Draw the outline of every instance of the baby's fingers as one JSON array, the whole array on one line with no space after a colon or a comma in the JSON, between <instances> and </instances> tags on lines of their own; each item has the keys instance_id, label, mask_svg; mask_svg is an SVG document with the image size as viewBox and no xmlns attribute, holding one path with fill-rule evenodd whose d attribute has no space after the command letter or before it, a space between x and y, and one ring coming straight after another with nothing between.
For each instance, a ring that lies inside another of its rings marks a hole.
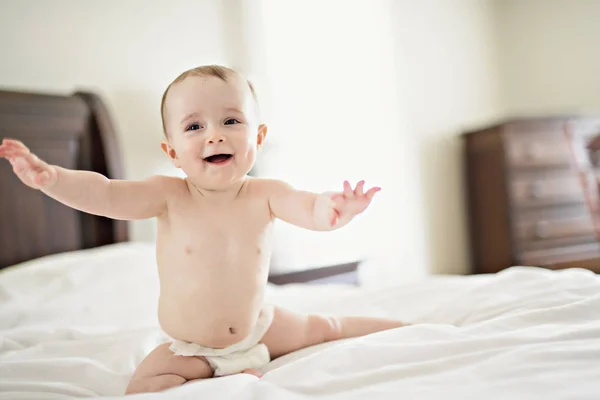
<instances>
[{"instance_id":1,"label":"baby's fingers","mask_svg":"<svg viewBox=\"0 0 600 400\"><path fill-rule=\"evenodd\" d=\"M333 227L336 225L339 220L339 213L338 211L334 209L330 218L330 226Z\"/></svg>"},{"instance_id":2,"label":"baby's fingers","mask_svg":"<svg viewBox=\"0 0 600 400\"><path fill-rule=\"evenodd\" d=\"M3 144L0 145L0 157L8 157L8 153L11 152L12 149L14 149L14 146L8 145L3 143Z\"/></svg>"},{"instance_id":3,"label":"baby's fingers","mask_svg":"<svg viewBox=\"0 0 600 400\"><path fill-rule=\"evenodd\" d=\"M349 182L346 180L343 185L343 192L345 196L350 197L354 194L354 192Z\"/></svg>"},{"instance_id":4,"label":"baby's fingers","mask_svg":"<svg viewBox=\"0 0 600 400\"><path fill-rule=\"evenodd\" d=\"M364 194L363 191L364 186L365 182L366 181L362 180L357 184L355 191L355 193L357 196L361 196Z\"/></svg>"},{"instance_id":5,"label":"baby's fingers","mask_svg":"<svg viewBox=\"0 0 600 400\"><path fill-rule=\"evenodd\" d=\"M11 149L27 149L27 148L21 141L12 139L3 139L2 144L0 147L3 147Z\"/></svg>"},{"instance_id":6,"label":"baby's fingers","mask_svg":"<svg viewBox=\"0 0 600 400\"><path fill-rule=\"evenodd\" d=\"M16 145L22 146L25 147L23 143L20 141L16 139L4 138L2 141L3 144Z\"/></svg>"},{"instance_id":7,"label":"baby's fingers","mask_svg":"<svg viewBox=\"0 0 600 400\"><path fill-rule=\"evenodd\" d=\"M374 187L370 189L365 194L368 199L371 200L375 194L376 193L382 189L379 187Z\"/></svg>"},{"instance_id":8,"label":"baby's fingers","mask_svg":"<svg viewBox=\"0 0 600 400\"><path fill-rule=\"evenodd\" d=\"M8 148L4 150L3 155L4 157L13 158L21 158L28 162L28 163L37 164L38 160L36 156L31 153L27 148Z\"/></svg>"}]
</instances>

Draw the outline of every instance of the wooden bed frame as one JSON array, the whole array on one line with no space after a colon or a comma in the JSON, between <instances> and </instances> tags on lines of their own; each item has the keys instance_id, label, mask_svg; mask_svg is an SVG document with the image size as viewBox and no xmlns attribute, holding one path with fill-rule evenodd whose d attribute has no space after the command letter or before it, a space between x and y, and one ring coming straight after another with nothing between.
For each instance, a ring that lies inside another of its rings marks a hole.
<instances>
[{"instance_id":1,"label":"wooden bed frame","mask_svg":"<svg viewBox=\"0 0 600 400\"><path fill-rule=\"evenodd\" d=\"M45 161L67 168L97 171L111 178L122 178L123 174L120 153L111 119L101 99L93 93L77 92L69 96L4 91L0 91L0 137L19 139ZM72 209L21 183L12 171L10 164L0 159L0 222L0 268L50 254L96 247L128 240L127 223L87 214Z\"/></svg>"},{"instance_id":2,"label":"wooden bed frame","mask_svg":"<svg viewBox=\"0 0 600 400\"><path fill-rule=\"evenodd\" d=\"M71 95L55 95L39 93L8 91L0 91L0 138L12 138L20 140L41 158L50 163L72 169L96 171L112 179L123 179L122 157L117 140L117 135L107 108L99 96L88 92L76 92ZM22 184L14 174L9 163L0 159L0 269L5 267L51 254L97 247L129 240L127 222L87 214L70 208L45 195ZM308 282L332 282L357 283L356 273L358 262L270 276L270 281L277 284Z\"/></svg>"}]
</instances>

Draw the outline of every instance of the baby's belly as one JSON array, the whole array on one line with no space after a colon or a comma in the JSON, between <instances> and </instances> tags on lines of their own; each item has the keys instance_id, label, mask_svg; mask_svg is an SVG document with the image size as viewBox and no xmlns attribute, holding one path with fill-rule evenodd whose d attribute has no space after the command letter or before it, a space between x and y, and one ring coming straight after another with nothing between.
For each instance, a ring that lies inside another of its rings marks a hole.
<instances>
[{"instance_id":1,"label":"baby's belly","mask_svg":"<svg viewBox=\"0 0 600 400\"><path fill-rule=\"evenodd\" d=\"M161 273L161 294L159 300L159 323L166 334L175 339L196 343L203 346L215 348L224 348L245 338L250 332L255 324L263 304L264 288L266 277L266 271L262 271L262 266L246 265L242 267L221 265L217 267L230 270L217 273L209 267L179 268L172 266L164 266L171 271L166 275Z\"/></svg>"}]
</instances>

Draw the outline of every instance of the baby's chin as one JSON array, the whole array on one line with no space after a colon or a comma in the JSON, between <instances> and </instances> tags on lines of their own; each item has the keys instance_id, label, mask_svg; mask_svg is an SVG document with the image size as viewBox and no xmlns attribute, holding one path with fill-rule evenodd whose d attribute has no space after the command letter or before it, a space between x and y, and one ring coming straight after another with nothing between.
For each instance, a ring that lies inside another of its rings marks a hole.
<instances>
[{"instance_id":1,"label":"baby's chin","mask_svg":"<svg viewBox=\"0 0 600 400\"><path fill-rule=\"evenodd\" d=\"M188 178L196 187L209 190L223 191L237 185L240 181L245 179L248 173L254 166L254 160L236 154L234 159L226 165L220 166L209 166L205 165L205 160L202 165L195 162L193 164L183 165L182 169Z\"/></svg>"}]
</instances>

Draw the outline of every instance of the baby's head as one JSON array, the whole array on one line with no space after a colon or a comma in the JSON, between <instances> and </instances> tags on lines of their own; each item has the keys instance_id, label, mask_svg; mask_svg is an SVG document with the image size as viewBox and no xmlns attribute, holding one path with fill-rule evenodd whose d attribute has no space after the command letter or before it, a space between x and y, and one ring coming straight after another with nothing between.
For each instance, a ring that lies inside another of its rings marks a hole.
<instances>
[{"instance_id":1,"label":"baby's head","mask_svg":"<svg viewBox=\"0 0 600 400\"><path fill-rule=\"evenodd\" d=\"M230 68L214 65L199 67L186 71L176 78L167 88L162 98L161 109L162 120L165 137L161 144L163 150L176 168L181 168L194 183L205 189L220 190L241 179L248 173L255 163L257 151L263 143L267 131L266 126L260 123L258 103L254 89L250 83L238 73Z\"/></svg>"}]
</instances>

